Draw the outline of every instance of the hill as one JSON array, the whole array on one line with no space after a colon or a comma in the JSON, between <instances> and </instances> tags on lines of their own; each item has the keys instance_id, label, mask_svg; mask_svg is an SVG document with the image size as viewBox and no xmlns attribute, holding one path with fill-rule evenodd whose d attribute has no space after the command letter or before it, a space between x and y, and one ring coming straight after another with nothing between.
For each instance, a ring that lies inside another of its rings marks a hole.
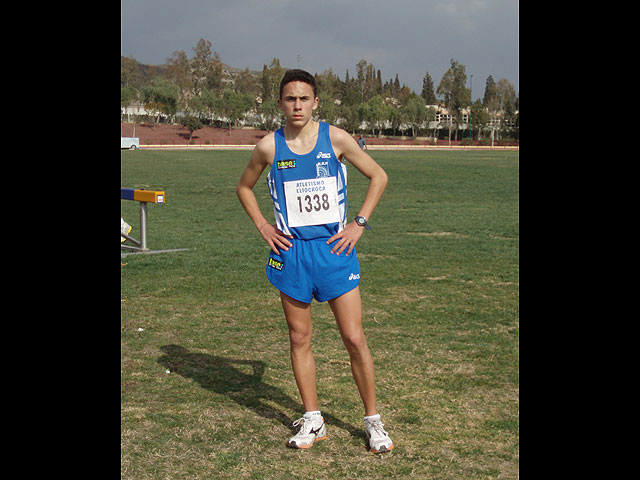
<instances>
[{"instance_id":1,"label":"hill","mask_svg":"<svg viewBox=\"0 0 640 480\"><path fill-rule=\"evenodd\" d=\"M136 59L136 65L142 84L146 83L155 76L162 76L166 74L168 68L168 64L155 65L139 63ZM228 65L221 61L222 67L222 82L234 86L236 77L248 68L239 68ZM257 71L249 70L249 73L256 78L256 80L260 81L262 77L262 71ZM121 61L126 58L131 59L131 57L127 57L121 56Z\"/></svg>"}]
</instances>

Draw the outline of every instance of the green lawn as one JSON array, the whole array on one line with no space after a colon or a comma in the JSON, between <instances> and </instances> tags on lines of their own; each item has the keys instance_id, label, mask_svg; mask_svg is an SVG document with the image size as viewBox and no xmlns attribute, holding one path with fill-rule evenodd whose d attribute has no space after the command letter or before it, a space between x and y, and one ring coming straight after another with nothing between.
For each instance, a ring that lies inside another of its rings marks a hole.
<instances>
[{"instance_id":1,"label":"green lawn","mask_svg":"<svg viewBox=\"0 0 640 480\"><path fill-rule=\"evenodd\" d=\"M314 349L318 372L319 399L330 438L305 451L285 448L286 441L295 431L290 424L304 413L290 367L287 330L277 292L264 276L268 249L236 198L235 185L250 156L249 151L138 151L121 152L121 187L166 190L166 205L149 205L149 247L153 250L187 247L189 251L123 257L121 271L121 470L123 479L211 479L361 478L514 479L519 477L519 167L518 152L488 151L369 152L389 175L388 187L357 247L361 267L365 333L375 361L379 409L396 449L379 456L367 452L362 425L363 409L333 317L327 303L313 303ZM349 170L349 219L355 215L365 195L367 181L351 166ZM121 200L121 214L134 228L130 235L139 238L139 203ZM254 191L268 219L273 215L264 173Z\"/></svg>"}]
</instances>

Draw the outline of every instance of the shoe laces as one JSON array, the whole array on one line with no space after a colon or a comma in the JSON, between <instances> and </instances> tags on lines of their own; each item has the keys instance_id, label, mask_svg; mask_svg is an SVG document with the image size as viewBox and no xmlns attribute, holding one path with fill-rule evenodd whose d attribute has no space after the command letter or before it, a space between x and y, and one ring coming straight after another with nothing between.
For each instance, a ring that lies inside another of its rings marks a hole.
<instances>
[{"instance_id":1,"label":"shoe laces","mask_svg":"<svg viewBox=\"0 0 640 480\"><path fill-rule=\"evenodd\" d=\"M370 430L374 432L378 435L383 437L388 435L386 431L384 429L384 424L379 420L371 421L367 420L366 423Z\"/></svg>"},{"instance_id":2,"label":"shoe laces","mask_svg":"<svg viewBox=\"0 0 640 480\"><path fill-rule=\"evenodd\" d=\"M298 435L302 434L303 435L307 435L312 428L313 426L314 421L311 419L303 417L300 418L293 422L293 426L296 427L300 425L301 425L301 427L298 433Z\"/></svg>"},{"instance_id":3,"label":"shoe laces","mask_svg":"<svg viewBox=\"0 0 640 480\"><path fill-rule=\"evenodd\" d=\"M303 417L300 418L293 422L293 426L296 427L300 425L301 425L301 427L298 433L298 434L302 434L304 435L308 434L308 429L309 431L311 426L310 422L307 422L305 418Z\"/></svg>"}]
</instances>

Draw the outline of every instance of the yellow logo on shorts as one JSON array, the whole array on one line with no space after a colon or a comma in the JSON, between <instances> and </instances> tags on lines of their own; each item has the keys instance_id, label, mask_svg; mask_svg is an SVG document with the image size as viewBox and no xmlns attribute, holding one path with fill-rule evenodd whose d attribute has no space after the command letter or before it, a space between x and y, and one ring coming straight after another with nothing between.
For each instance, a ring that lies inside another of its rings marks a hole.
<instances>
[{"instance_id":1,"label":"yellow logo on shorts","mask_svg":"<svg viewBox=\"0 0 640 480\"><path fill-rule=\"evenodd\" d=\"M268 266L273 268L281 272L284 266L284 262L282 262L278 261L271 257L269 259Z\"/></svg>"}]
</instances>

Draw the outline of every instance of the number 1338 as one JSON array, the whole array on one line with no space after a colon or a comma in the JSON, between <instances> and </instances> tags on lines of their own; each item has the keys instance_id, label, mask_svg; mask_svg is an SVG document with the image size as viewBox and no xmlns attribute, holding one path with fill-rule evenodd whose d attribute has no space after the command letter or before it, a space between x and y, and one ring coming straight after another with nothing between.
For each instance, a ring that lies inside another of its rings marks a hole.
<instances>
[{"instance_id":1,"label":"number 1338","mask_svg":"<svg viewBox=\"0 0 640 480\"><path fill-rule=\"evenodd\" d=\"M321 196L317 194L313 195L314 196L307 195L303 197L297 196L299 211L301 214L303 211L303 207L306 212L318 211L323 210L329 210L330 206L329 199L328 195L326 193Z\"/></svg>"}]
</instances>

